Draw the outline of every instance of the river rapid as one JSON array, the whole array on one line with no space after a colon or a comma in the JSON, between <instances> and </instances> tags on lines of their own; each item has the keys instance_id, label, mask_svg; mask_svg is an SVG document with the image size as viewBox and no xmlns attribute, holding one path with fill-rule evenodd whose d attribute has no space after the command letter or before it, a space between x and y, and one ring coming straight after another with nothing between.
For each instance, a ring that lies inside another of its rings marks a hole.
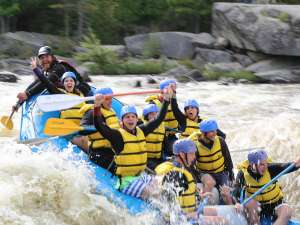
<instances>
[{"instance_id":1,"label":"river rapid","mask_svg":"<svg viewBox=\"0 0 300 225\"><path fill-rule=\"evenodd\" d=\"M0 127L0 224L18 224L22 225L45 224L49 225L60 224L88 225L121 224L150 224L155 219L153 214L147 214L135 217L114 205L102 196L93 194L94 181L91 173L83 162L79 162L75 164L67 161L67 153L59 153L50 149L40 154L32 153L27 145L17 144L20 121L20 113L16 113L13 118L14 124L14 130L8 131ZM220 85L215 82L190 82L185 84L178 84L177 93L178 102L182 108L183 101L189 98L196 98L200 104L200 114L205 117L214 118L218 120L221 130L227 134L227 142L232 154L235 165L246 158L247 152L236 152L234 151L255 147L264 147L272 158L273 162L286 162L296 160L300 155L300 85L256 85L234 84L226 86ZM146 84L146 77L128 76L94 76L92 85L99 87L112 87L115 92L122 92L136 90L133 86L136 80L141 80L143 87L141 89L157 88L157 84ZM0 88L1 102L0 115L10 115L11 107L16 101L16 94L24 89L32 81L32 77L23 77L16 84L4 83L0 82ZM287 201L294 209L294 217L300 219L300 189L300 172L298 171L280 179ZM125 103L136 104L141 112L145 96L131 96L119 98ZM183 224L183 222L174 222L174 224Z\"/></svg>"}]
</instances>

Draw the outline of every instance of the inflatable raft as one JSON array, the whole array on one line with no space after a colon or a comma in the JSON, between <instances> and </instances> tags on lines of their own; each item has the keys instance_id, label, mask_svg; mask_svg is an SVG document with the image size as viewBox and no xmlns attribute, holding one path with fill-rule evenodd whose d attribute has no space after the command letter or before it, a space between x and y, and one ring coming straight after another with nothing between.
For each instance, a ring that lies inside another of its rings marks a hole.
<instances>
[{"instance_id":1,"label":"inflatable raft","mask_svg":"<svg viewBox=\"0 0 300 225\"><path fill-rule=\"evenodd\" d=\"M63 151L71 146L73 152L76 157L72 156L70 160L82 160L86 161L88 166L94 173L95 178L97 181L96 192L107 197L111 201L115 204L121 207L125 207L130 213L135 215L146 212L154 209L147 203L139 199L122 194L114 188L118 178L110 173L110 172L91 162L86 154L82 152L79 148L73 145L70 145L70 137L58 137L56 138L52 138L37 147L33 146L31 151L35 152L48 147L51 141L51 144L56 146L59 151ZM43 139L48 137L43 132L46 121L50 118L59 118L60 111L50 112L42 112L38 107L36 103L36 98L39 96L34 96L25 102L22 107L22 115L19 139L21 143L31 141L29 140ZM223 214L228 216L235 213L232 209L226 208L226 206L218 206L219 215ZM113 99L112 107L119 116L122 105L122 103L115 99ZM300 221L290 221L289 225L300 225ZM271 225L270 220L261 221L263 225ZM243 218L241 223L229 218L235 224L245 224Z\"/></svg>"}]
</instances>

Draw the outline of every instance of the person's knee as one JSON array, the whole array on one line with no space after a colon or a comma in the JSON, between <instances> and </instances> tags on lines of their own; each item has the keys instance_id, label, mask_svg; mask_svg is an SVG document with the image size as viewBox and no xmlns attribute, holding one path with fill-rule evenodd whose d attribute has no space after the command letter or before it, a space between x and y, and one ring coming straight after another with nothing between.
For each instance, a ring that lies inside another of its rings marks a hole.
<instances>
[{"instance_id":1,"label":"person's knee","mask_svg":"<svg viewBox=\"0 0 300 225\"><path fill-rule=\"evenodd\" d=\"M280 217L290 219L292 216L292 209L286 204L283 204L279 205L276 209L276 213L278 217Z\"/></svg>"}]
</instances>

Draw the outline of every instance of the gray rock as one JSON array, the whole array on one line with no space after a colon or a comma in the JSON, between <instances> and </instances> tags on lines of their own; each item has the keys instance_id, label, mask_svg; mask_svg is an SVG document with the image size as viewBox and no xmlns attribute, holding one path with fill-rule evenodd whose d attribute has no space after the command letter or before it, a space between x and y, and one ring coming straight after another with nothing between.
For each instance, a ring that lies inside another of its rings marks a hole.
<instances>
[{"instance_id":1,"label":"gray rock","mask_svg":"<svg viewBox=\"0 0 300 225\"><path fill-rule=\"evenodd\" d=\"M192 45L196 47L209 48L213 48L215 44L216 40L211 34L207 33L199 33L201 34L197 34L195 38L191 40L192 44L194 44Z\"/></svg>"},{"instance_id":2,"label":"gray rock","mask_svg":"<svg viewBox=\"0 0 300 225\"><path fill-rule=\"evenodd\" d=\"M127 37L125 39L126 46L129 52L133 55L142 55L149 48L157 48L156 50L161 54L166 56L170 58L179 59L190 59L193 57L195 50L192 44L193 39L197 38L197 35L195 34L183 32L159 32L155 33L143 34ZM151 42L153 44L148 44Z\"/></svg>"},{"instance_id":3,"label":"gray rock","mask_svg":"<svg viewBox=\"0 0 300 225\"><path fill-rule=\"evenodd\" d=\"M274 70L270 71L262 72L255 73L256 76L260 78L263 82L272 83L300 83L300 78L299 74L300 70L296 71L297 70L290 70L285 69L281 70Z\"/></svg>"},{"instance_id":4,"label":"gray rock","mask_svg":"<svg viewBox=\"0 0 300 225\"><path fill-rule=\"evenodd\" d=\"M0 71L0 81L3 82L16 83L19 78L16 76L18 75L7 71Z\"/></svg>"},{"instance_id":5,"label":"gray rock","mask_svg":"<svg viewBox=\"0 0 300 225\"><path fill-rule=\"evenodd\" d=\"M231 72L240 71L244 70L244 69L241 64L235 62L233 63L222 63L208 64L204 67L207 67L205 68L211 71L226 72Z\"/></svg>"},{"instance_id":6,"label":"gray rock","mask_svg":"<svg viewBox=\"0 0 300 225\"><path fill-rule=\"evenodd\" d=\"M223 37L228 39L231 45L239 48L270 54L277 55L300 56L300 5L262 5L250 4L228 3L215 3L213 9L213 19L212 32L215 37Z\"/></svg>"},{"instance_id":7,"label":"gray rock","mask_svg":"<svg viewBox=\"0 0 300 225\"><path fill-rule=\"evenodd\" d=\"M6 70L19 75L31 75L33 74L32 70L30 66L29 60L25 60L10 58L6 59L0 60L0 67L1 69Z\"/></svg>"},{"instance_id":8,"label":"gray rock","mask_svg":"<svg viewBox=\"0 0 300 225\"><path fill-rule=\"evenodd\" d=\"M268 59L269 57L270 59L270 56L262 53L250 51L247 51L247 54L251 59L252 60L255 62L256 62Z\"/></svg>"},{"instance_id":9,"label":"gray rock","mask_svg":"<svg viewBox=\"0 0 300 225\"><path fill-rule=\"evenodd\" d=\"M27 58L35 55L40 47L44 45L48 45L52 47L55 54L60 54L62 53L67 54L71 54L75 45L73 41L69 39L63 37L45 34L33 33L20 31L13 33L9 32L0 35L0 51L2 55L10 57Z\"/></svg>"},{"instance_id":10,"label":"gray rock","mask_svg":"<svg viewBox=\"0 0 300 225\"><path fill-rule=\"evenodd\" d=\"M226 49L229 45L229 41L226 39L222 37L217 37L216 42L214 44L214 48L217 49Z\"/></svg>"},{"instance_id":11,"label":"gray rock","mask_svg":"<svg viewBox=\"0 0 300 225\"><path fill-rule=\"evenodd\" d=\"M153 77L149 76L147 79L147 83L150 84L156 84L157 82Z\"/></svg>"},{"instance_id":12,"label":"gray rock","mask_svg":"<svg viewBox=\"0 0 300 225\"><path fill-rule=\"evenodd\" d=\"M260 61L251 65L246 68L246 70L257 73L270 71L277 70L289 70L296 69L299 67L300 63L300 58L298 57L273 57L266 60Z\"/></svg>"},{"instance_id":13,"label":"gray rock","mask_svg":"<svg viewBox=\"0 0 300 225\"><path fill-rule=\"evenodd\" d=\"M90 77L89 78L90 70L86 65L83 64L75 68L77 69L77 70L86 82L90 82L92 81Z\"/></svg>"},{"instance_id":14,"label":"gray rock","mask_svg":"<svg viewBox=\"0 0 300 225\"><path fill-rule=\"evenodd\" d=\"M203 68L205 64L210 63L228 63L233 61L233 58L231 54L225 51L219 50L210 49L200 48L196 48L196 56L194 60L193 59L193 64L200 68Z\"/></svg>"},{"instance_id":15,"label":"gray rock","mask_svg":"<svg viewBox=\"0 0 300 225\"><path fill-rule=\"evenodd\" d=\"M186 74L188 74L191 70L188 69L184 66L179 66L175 68L169 70L164 73L160 74L163 76L170 77L174 77L178 76L176 77Z\"/></svg>"},{"instance_id":16,"label":"gray rock","mask_svg":"<svg viewBox=\"0 0 300 225\"><path fill-rule=\"evenodd\" d=\"M226 86L230 84L235 83L235 82L234 78L228 77L220 77L219 81L218 79L218 84L221 85L226 85Z\"/></svg>"},{"instance_id":17,"label":"gray rock","mask_svg":"<svg viewBox=\"0 0 300 225\"><path fill-rule=\"evenodd\" d=\"M134 87L142 87L142 85L140 80L137 80L135 83Z\"/></svg>"},{"instance_id":18,"label":"gray rock","mask_svg":"<svg viewBox=\"0 0 300 225\"><path fill-rule=\"evenodd\" d=\"M236 61L240 63L243 67L246 67L254 63L253 62L253 61L249 56L241 54L234 54L233 57Z\"/></svg>"},{"instance_id":19,"label":"gray rock","mask_svg":"<svg viewBox=\"0 0 300 225\"><path fill-rule=\"evenodd\" d=\"M238 78L237 83L244 84L249 84L254 83L246 79L239 79Z\"/></svg>"}]
</instances>

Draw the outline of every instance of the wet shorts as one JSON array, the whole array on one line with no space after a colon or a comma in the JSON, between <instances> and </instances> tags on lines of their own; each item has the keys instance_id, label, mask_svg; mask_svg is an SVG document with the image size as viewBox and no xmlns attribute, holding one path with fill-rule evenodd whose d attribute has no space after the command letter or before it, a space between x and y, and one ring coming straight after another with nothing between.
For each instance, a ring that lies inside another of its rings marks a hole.
<instances>
[{"instance_id":1,"label":"wet shorts","mask_svg":"<svg viewBox=\"0 0 300 225\"><path fill-rule=\"evenodd\" d=\"M133 179L125 186L122 185L121 189L120 187L121 192L127 195L138 198L141 198L141 196L144 190L151 182L153 178L151 175L145 174L141 174L143 175L138 176ZM120 178L123 179L125 178Z\"/></svg>"}]
</instances>

